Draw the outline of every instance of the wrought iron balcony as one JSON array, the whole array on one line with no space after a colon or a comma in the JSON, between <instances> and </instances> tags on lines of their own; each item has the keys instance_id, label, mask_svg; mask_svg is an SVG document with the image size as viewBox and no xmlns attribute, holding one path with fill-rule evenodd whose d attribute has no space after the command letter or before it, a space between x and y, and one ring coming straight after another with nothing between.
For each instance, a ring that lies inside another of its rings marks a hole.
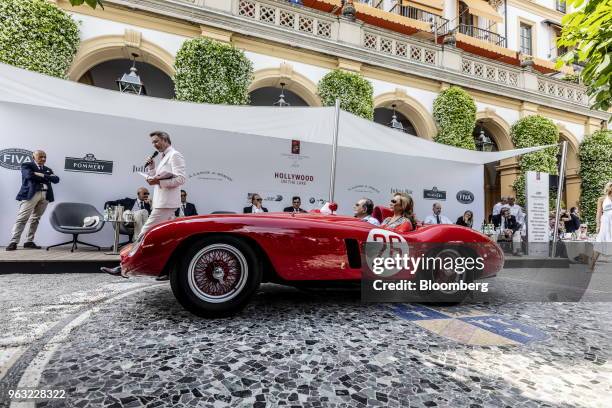
<instances>
[{"instance_id":1,"label":"wrought iron balcony","mask_svg":"<svg viewBox=\"0 0 612 408\"><path fill-rule=\"evenodd\" d=\"M398 2L391 8L390 12L399 14L405 17L416 20L434 24L440 26L448 23L448 19L442 17L426 11L420 9L412 6L402 5Z\"/></svg>"},{"instance_id":2,"label":"wrought iron balcony","mask_svg":"<svg viewBox=\"0 0 612 408\"><path fill-rule=\"evenodd\" d=\"M470 25L459 24L456 29L459 33L485 41L502 47L506 47L506 38L497 33L484 29Z\"/></svg>"}]
</instances>

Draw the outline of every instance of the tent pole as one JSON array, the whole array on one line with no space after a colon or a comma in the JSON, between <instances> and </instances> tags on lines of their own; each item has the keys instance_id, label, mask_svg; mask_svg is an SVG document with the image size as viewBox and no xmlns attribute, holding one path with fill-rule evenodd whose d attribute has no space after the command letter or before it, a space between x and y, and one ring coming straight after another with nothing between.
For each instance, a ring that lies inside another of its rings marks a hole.
<instances>
[{"instance_id":1,"label":"tent pole","mask_svg":"<svg viewBox=\"0 0 612 408\"><path fill-rule=\"evenodd\" d=\"M560 212L561 200L563 189L564 183L566 162L567 146L567 141L562 141L562 152L561 159L558 182L557 195L556 202L555 223L553 235L552 257L556 257L556 247L558 240L558 236L560 217Z\"/></svg>"},{"instance_id":2,"label":"tent pole","mask_svg":"<svg viewBox=\"0 0 612 408\"><path fill-rule=\"evenodd\" d=\"M337 151L338 139L339 127L340 105L340 100L338 97L335 102L334 130L333 136L332 147L332 156L330 174L329 200L330 203L334 201L335 187L336 167Z\"/></svg>"}]
</instances>

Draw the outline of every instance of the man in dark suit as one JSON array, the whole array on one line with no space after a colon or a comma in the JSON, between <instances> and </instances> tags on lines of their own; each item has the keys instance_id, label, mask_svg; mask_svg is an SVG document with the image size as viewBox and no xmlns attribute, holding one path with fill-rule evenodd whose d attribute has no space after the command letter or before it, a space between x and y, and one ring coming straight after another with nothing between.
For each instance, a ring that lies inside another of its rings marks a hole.
<instances>
[{"instance_id":1,"label":"man in dark suit","mask_svg":"<svg viewBox=\"0 0 612 408\"><path fill-rule=\"evenodd\" d=\"M301 198L298 196L294 196L292 199L292 206L287 207L282 211L286 212L290 212L297 213L297 212L301 213L305 213L306 211L302 209L301 208Z\"/></svg>"},{"instance_id":2,"label":"man in dark suit","mask_svg":"<svg viewBox=\"0 0 612 408\"><path fill-rule=\"evenodd\" d=\"M247 207L243 207L243 213L259 213L268 212L268 209L262 206L262 202L263 200L259 194L255 193L253 195L252 193L251 201L252 205Z\"/></svg>"},{"instance_id":3,"label":"man in dark suit","mask_svg":"<svg viewBox=\"0 0 612 408\"><path fill-rule=\"evenodd\" d=\"M6 249L8 251L16 250L25 226L29 219L30 225L23 248L36 249L42 248L34 243L34 238L40 220L49 202L54 202L54 197L52 185L59 183L59 177L55 175L51 169L45 166L46 160L46 154L43 150L38 150L33 153L33 162L25 163L21 165L22 184L19 192L16 197L16 200L20 201L18 215L12 230L12 237Z\"/></svg>"},{"instance_id":4,"label":"man in dark suit","mask_svg":"<svg viewBox=\"0 0 612 408\"><path fill-rule=\"evenodd\" d=\"M142 187L137 190L137 194L136 198L130 198L128 197L112 201L105 202L104 207L105 209L109 207L121 205L124 209L124 211L131 211L134 219L134 223L124 223L125 227L130 228L134 228L133 236L138 237L142 228L146 222L151 211L150 193L146 188Z\"/></svg>"},{"instance_id":5,"label":"man in dark suit","mask_svg":"<svg viewBox=\"0 0 612 408\"><path fill-rule=\"evenodd\" d=\"M187 194L185 190L181 190L181 206L175 212L175 217L182 217L189 216L198 215L196 208L194 204L186 201L187 199Z\"/></svg>"},{"instance_id":6,"label":"man in dark suit","mask_svg":"<svg viewBox=\"0 0 612 408\"><path fill-rule=\"evenodd\" d=\"M521 256L521 231L522 225L516 220L515 216L511 215L509 207L502 207L500 214L492 216L494 226L497 232L496 237L496 241L512 239L512 253L516 256Z\"/></svg>"}]
</instances>

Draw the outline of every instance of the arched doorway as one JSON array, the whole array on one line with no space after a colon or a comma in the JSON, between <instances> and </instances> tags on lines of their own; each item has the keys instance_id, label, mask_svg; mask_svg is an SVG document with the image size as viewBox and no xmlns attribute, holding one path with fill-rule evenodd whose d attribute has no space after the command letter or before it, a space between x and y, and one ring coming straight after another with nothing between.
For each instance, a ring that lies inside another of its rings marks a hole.
<instances>
[{"instance_id":1,"label":"arched doorway","mask_svg":"<svg viewBox=\"0 0 612 408\"><path fill-rule=\"evenodd\" d=\"M501 179L499 169L500 161L484 164L484 178L485 216L488 217L490 215L494 205L501 200ZM483 135L492 142L491 151L499 151L499 147L496 142L496 138L484 121L478 121L473 132L473 136L475 141L479 140Z\"/></svg>"},{"instance_id":2,"label":"arched doorway","mask_svg":"<svg viewBox=\"0 0 612 408\"><path fill-rule=\"evenodd\" d=\"M276 68L267 68L255 72L253 80L249 88L249 93L251 96L251 105L262 106L272 106L279 99L281 88L284 87L285 100L293 106L310 106L317 107L322 106L321 101L317 94L317 88L316 84L303 75L293 70L293 66L289 63L283 62Z\"/></svg>"},{"instance_id":3,"label":"arched doorway","mask_svg":"<svg viewBox=\"0 0 612 408\"><path fill-rule=\"evenodd\" d=\"M579 173L580 164L578 154L579 147L575 137L564 126L558 125L559 133L559 142L565 141L568 142L566 161L566 166L564 183L562 195L562 204L565 204L565 208L569 210L572 207L579 207L579 203L581 192L581 181ZM557 158L557 164L560 169L561 161L561 150L560 148Z\"/></svg>"},{"instance_id":4,"label":"arched doorway","mask_svg":"<svg viewBox=\"0 0 612 408\"><path fill-rule=\"evenodd\" d=\"M397 113L398 119L402 118L406 122L402 122L405 128L410 127L408 133L425 139L432 140L437 133L437 129L433 118L430 112L419 102L414 98L408 95L404 89L397 88L394 92L390 92L379 95L374 99L375 115L375 122L387 125L391 120L393 104Z\"/></svg>"},{"instance_id":5,"label":"arched doorway","mask_svg":"<svg viewBox=\"0 0 612 408\"><path fill-rule=\"evenodd\" d=\"M250 105L255 106L277 106L282 92L284 101L292 107L309 106L308 103L297 94L281 87L263 87L254 90L249 93L250 99Z\"/></svg>"},{"instance_id":6,"label":"arched doorway","mask_svg":"<svg viewBox=\"0 0 612 408\"><path fill-rule=\"evenodd\" d=\"M391 123L394 112L393 108L380 107L374 109L374 122L387 126ZM396 120L402 124L404 131L408 134L417 136L416 130L412 122L405 116L402 113L395 110Z\"/></svg>"},{"instance_id":7,"label":"arched doorway","mask_svg":"<svg viewBox=\"0 0 612 408\"><path fill-rule=\"evenodd\" d=\"M125 73L129 73L131 67L133 62L127 59L115 59L102 62L92 67L81 76L78 80L79 82L110 90L118 90L117 81ZM172 80L168 75L158 68L148 63L136 61L137 72L146 90L146 95L156 97L168 99L174 98L174 85Z\"/></svg>"},{"instance_id":8,"label":"arched doorway","mask_svg":"<svg viewBox=\"0 0 612 408\"><path fill-rule=\"evenodd\" d=\"M500 201L502 196L514 195L512 185L518 173L518 164L515 158L489 163L484 166L484 178L485 214L490 216L493 206ZM483 111L476 114L476 124L473 134L475 141L480 137L481 131L492 143L492 151L500 151L514 149L510 136L510 127L506 121L497 114L492 108L488 108Z\"/></svg>"}]
</instances>

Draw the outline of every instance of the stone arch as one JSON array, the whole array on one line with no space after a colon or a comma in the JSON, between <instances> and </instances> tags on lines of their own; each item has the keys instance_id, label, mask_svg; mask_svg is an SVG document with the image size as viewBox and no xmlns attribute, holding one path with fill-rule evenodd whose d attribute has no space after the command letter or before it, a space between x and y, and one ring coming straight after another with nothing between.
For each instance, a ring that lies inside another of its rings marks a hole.
<instances>
[{"instance_id":1,"label":"stone arch","mask_svg":"<svg viewBox=\"0 0 612 408\"><path fill-rule=\"evenodd\" d=\"M377 96L374 100L374 108L391 108L391 104L396 104L396 110L406 117L413 125L419 137L432 141L437 133L437 128L432 115L422 104L412 97L407 94L405 90L397 88L394 92L384 93Z\"/></svg>"},{"instance_id":2,"label":"stone arch","mask_svg":"<svg viewBox=\"0 0 612 408\"><path fill-rule=\"evenodd\" d=\"M285 83L285 89L294 93L304 100L309 106L316 107L322 106L321 100L317 94L317 87L315 83L303 75L294 71L292 65L284 62L277 68L268 68L256 71L248 91L251 92L258 89L266 87L273 87L280 88L280 83Z\"/></svg>"},{"instance_id":3,"label":"stone arch","mask_svg":"<svg viewBox=\"0 0 612 408\"><path fill-rule=\"evenodd\" d=\"M483 125L493 137L496 144L499 150L512 150L514 147L510 134L510 125L499 115L491 108L487 108L483 111L476 113L476 121L482 123Z\"/></svg>"},{"instance_id":4,"label":"stone arch","mask_svg":"<svg viewBox=\"0 0 612 408\"><path fill-rule=\"evenodd\" d=\"M89 70L100 63L115 59L131 59L131 53L139 54L138 61L150 64L161 70L171 78L174 76L174 57L169 52L157 45L143 38L141 32L129 29L126 29L124 35L107 35L95 37L82 42L68 73L69 80L77 81Z\"/></svg>"},{"instance_id":5,"label":"stone arch","mask_svg":"<svg viewBox=\"0 0 612 408\"><path fill-rule=\"evenodd\" d=\"M578 154L579 150L579 144L575 135L571 132L561 123L555 123L559 131L560 141L568 141L567 157L566 168L568 175L572 171L577 172L580 166Z\"/></svg>"}]
</instances>

